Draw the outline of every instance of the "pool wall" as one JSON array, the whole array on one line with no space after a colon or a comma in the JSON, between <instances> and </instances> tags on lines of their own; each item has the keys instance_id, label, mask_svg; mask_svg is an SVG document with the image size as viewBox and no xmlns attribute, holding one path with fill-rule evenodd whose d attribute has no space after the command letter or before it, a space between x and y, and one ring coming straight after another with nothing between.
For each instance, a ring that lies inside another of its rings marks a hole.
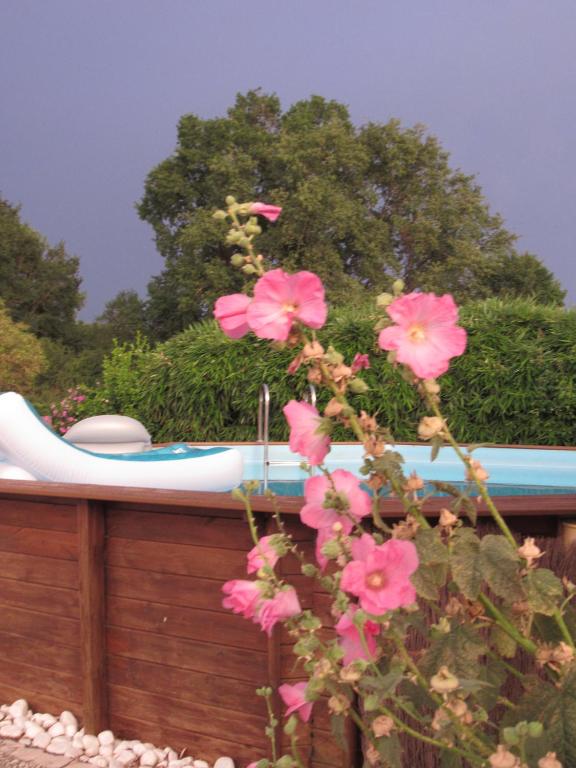
<instances>
[{"instance_id":1,"label":"pool wall","mask_svg":"<svg viewBox=\"0 0 576 768\"><path fill-rule=\"evenodd\" d=\"M256 686L301 680L286 632L276 631L270 640L253 624L221 608L221 585L230 578L245 578L245 554L252 547L241 504L224 494L0 480L0 701L10 702L23 696L36 710L58 712L68 708L80 716L91 733L110 727L118 737L137 738L188 750L193 756L209 759L228 753L240 768L268 753L263 702L253 694ZM563 568L557 540L558 523L576 516L576 494L499 498L499 508L522 535L543 535L543 545ZM334 746L329 733L329 719L324 700L315 706L312 723L304 735L305 763L312 768L355 766L359 763L356 733L348 732L351 759ZM313 607L323 619L326 634L332 631L327 596L299 573L298 563L287 558L281 563L282 575L299 589L304 607ZM302 499L285 497L280 502L290 530L308 553L313 553L313 532L299 522ZM264 497L253 501L261 533L272 530L271 503ZM383 516L392 519L399 517L399 503L392 499L383 503ZM430 514L437 513L446 500L436 499L429 503ZM553 465L555 452L546 452Z\"/></svg>"}]
</instances>

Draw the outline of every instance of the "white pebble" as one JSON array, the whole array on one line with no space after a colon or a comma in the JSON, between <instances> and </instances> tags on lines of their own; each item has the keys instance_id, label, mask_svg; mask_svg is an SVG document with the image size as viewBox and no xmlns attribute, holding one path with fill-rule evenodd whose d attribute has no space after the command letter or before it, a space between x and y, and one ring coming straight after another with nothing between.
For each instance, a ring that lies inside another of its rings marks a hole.
<instances>
[{"instance_id":1,"label":"white pebble","mask_svg":"<svg viewBox=\"0 0 576 768\"><path fill-rule=\"evenodd\" d=\"M115 740L113 732L109 730L104 730L98 734L97 738L101 745L113 745Z\"/></svg>"},{"instance_id":2,"label":"white pebble","mask_svg":"<svg viewBox=\"0 0 576 768\"><path fill-rule=\"evenodd\" d=\"M159 758L155 750L151 749L147 749L140 757L140 766L147 766L150 768L154 768L158 762Z\"/></svg>"},{"instance_id":3,"label":"white pebble","mask_svg":"<svg viewBox=\"0 0 576 768\"><path fill-rule=\"evenodd\" d=\"M72 740L72 746L78 749L84 750L83 749L83 741L84 735L80 732L78 732L73 735Z\"/></svg>"},{"instance_id":4,"label":"white pebble","mask_svg":"<svg viewBox=\"0 0 576 768\"><path fill-rule=\"evenodd\" d=\"M109 762L107 759L101 756L97 755L88 759L90 763L97 766L97 768L108 768Z\"/></svg>"},{"instance_id":5,"label":"white pebble","mask_svg":"<svg viewBox=\"0 0 576 768\"><path fill-rule=\"evenodd\" d=\"M34 739L38 735L45 732L43 728L38 723L33 721L29 721L25 727L25 732L27 737Z\"/></svg>"},{"instance_id":6,"label":"white pebble","mask_svg":"<svg viewBox=\"0 0 576 768\"><path fill-rule=\"evenodd\" d=\"M13 724L22 728L25 729L28 722L29 722L26 717L22 716L17 716L13 718Z\"/></svg>"},{"instance_id":7,"label":"white pebble","mask_svg":"<svg viewBox=\"0 0 576 768\"><path fill-rule=\"evenodd\" d=\"M134 764L139 760L133 751L129 749L124 749L120 751L116 751L115 756L116 760L123 766L130 766Z\"/></svg>"},{"instance_id":8,"label":"white pebble","mask_svg":"<svg viewBox=\"0 0 576 768\"><path fill-rule=\"evenodd\" d=\"M7 738L18 739L22 737L24 731L21 727L11 724L13 725L4 725L0 727L0 736Z\"/></svg>"},{"instance_id":9,"label":"white pebble","mask_svg":"<svg viewBox=\"0 0 576 768\"><path fill-rule=\"evenodd\" d=\"M90 758L87 755L83 754L77 759L82 762L89 762Z\"/></svg>"},{"instance_id":10,"label":"white pebble","mask_svg":"<svg viewBox=\"0 0 576 768\"><path fill-rule=\"evenodd\" d=\"M231 757L224 756L218 758L214 764L213 768L235 768L234 762Z\"/></svg>"},{"instance_id":11,"label":"white pebble","mask_svg":"<svg viewBox=\"0 0 576 768\"><path fill-rule=\"evenodd\" d=\"M83 754L81 748L77 748L72 745L71 745L67 751L66 750L65 756L73 759L77 759L78 758Z\"/></svg>"},{"instance_id":12,"label":"white pebble","mask_svg":"<svg viewBox=\"0 0 576 768\"><path fill-rule=\"evenodd\" d=\"M53 738L59 737L65 735L65 729L64 725L60 722L56 722L51 726L49 727L48 732Z\"/></svg>"},{"instance_id":13,"label":"white pebble","mask_svg":"<svg viewBox=\"0 0 576 768\"><path fill-rule=\"evenodd\" d=\"M137 757L140 757L146 751L147 747L139 741L134 741L131 748L134 753Z\"/></svg>"},{"instance_id":14,"label":"white pebble","mask_svg":"<svg viewBox=\"0 0 576 768\"><path fill-rule=\"evenodd\" d=\"M166 758L169 762L173 762L178 760L179 758L178 754L173 750L168 748L165 751Z\"/></svg>"},{"instance_id":15,"label":"white pebble","mask_svg":"<svg viewBox=\"0 0 576 768\"><path fill-rule=\"evenodd\" d=\"M78 723L77 719L73 713L65 710L60 714L59 721L65 726L74 725L77 731L78 728Z\"/></svg>"},{"instance_id":16,"label":"white pebble","mask_svg":"<svg viewBox=\"0 0 576 768\"><path fill-rule=\"evenodd\" d=\"M51 740L49 744L46 748L46 752L57 755L63 755L71 748L71 744L69 740L63 735L59 735Z\"/></svg>"},{"instance_id":17,"label":"white pebble","mask_svg":"<svg viewBox=\"0 0 576 768\"><path fill-rule=\"evenodd\" d=\"M192 764L192 759L190 757L186 758L173 760L168 763L168 768L185 768Z\"/></svg>"},{"instance_id":18,"label":"white pebble","mask_svg":"<svg viewBox=\"0 0 576 768\"><path fill-rule=\"evenodd\" d=\"M56 718L49 714L44 714L42 717L41 723L45 729L49 729L51 727L57 722Z\"/></svg>"},{"instance_id":19,"label":"white pebble","mask_svg":"<svg viewBox=\"0 0 576 768\"><path fill-rule=\"evenodd\" d=\"M195 760L193 763L193 768L210 768L209 764L206 761L202 760Z\"/></svg>"},{"instance_id":20,"label":"white pebble","mask_svg":"<svg viewBox=\"0 0 576 768\"><path fill-rule=\"evenodd\" d=\"M101 744L99 750L99 754L104 757L108 759L112 758L113 752L113 745L111 744Z\"/></svg>"},{"instance_id":21,"label":"white pebble","mask_svg":"<svg viewBox=\"0 0 576 768\"><path fill-rule=\"evenodd\" d=\"M32 746L42 749L45 749L48 745L50 743L51 739L50 735L47 732L43 731L37 734L33 739Z\"/></svg>"},{"instance_id":22,"label":"white pebble","mask_svg":"<svg viewBox=\"0 0 576 768\"><path fill-rule=\"evenodd\" d=\"M20 739L19 738L19 743L27 747L31 746L33 740L28 737L25 736Z\"/></svg>"},{"instance_id":23,"label":"white pebble","mask_svg":"<svg viewBox=\"0 0 576 768\"><path fill-rule=\"evenodd\" d=\"M85 735L82 740L83 747L85 752L88 757L93 757L98 755L100 747L100 743L97 737L92 735Z\"/></svg>"},{"instance_id":24,"label":"white pebble","mask_svg":"<svg viewBox=\"0 0 576 768\"><path fill-rule=\"evenodd\" d=\"M65 731L65 735L69 738L71 738L77 733L78 729L77 724L71 724L71 723L64 726Z\"/></svg>"},{"instance_id":25,"label":"white pebble","mask_svg":"<svg viewBox=\"0 0 576 768\"><path fill-rule=\"evenodd\" d=\"M8 707L8 711L13 718L17 717L26 716L28 713L29 709L27 701L23 699L19 699L12 704Z\"/></svg>"}]
</instances>

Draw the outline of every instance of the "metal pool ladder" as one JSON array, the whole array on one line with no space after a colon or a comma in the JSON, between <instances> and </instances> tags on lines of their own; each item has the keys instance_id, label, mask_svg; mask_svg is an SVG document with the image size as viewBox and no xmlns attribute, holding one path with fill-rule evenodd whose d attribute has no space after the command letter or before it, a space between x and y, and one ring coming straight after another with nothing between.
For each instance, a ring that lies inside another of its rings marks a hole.
<instances>
[{"instance_id":1,"label":"metal pool ladder","mask_svg":"<svg viewBox=\"0 0 576 768\"><path fill-rule=\"evenodd\" d=\"M263 444L263 488L266 492L269 482L269 472L270 466L297 466L302 462L291 460L269 460L269 427L270 393L267 383L263 383L260 388L258 406L257 437L257 442ZM316 390L313 384L309 384L303 399L315 407L316 401Z\"/></svg>"}]
</instances>

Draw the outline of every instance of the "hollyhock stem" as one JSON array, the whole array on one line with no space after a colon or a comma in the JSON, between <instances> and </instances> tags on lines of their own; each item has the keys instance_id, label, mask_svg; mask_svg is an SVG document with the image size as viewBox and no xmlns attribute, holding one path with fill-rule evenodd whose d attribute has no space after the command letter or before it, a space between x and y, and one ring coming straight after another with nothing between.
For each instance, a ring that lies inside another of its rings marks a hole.
<instances>
[{"instance_id":1,"label":"hollyhock stem","mask_svg":"<svg viewBox=\"0 0 576 768\"><path fill-rule=\"evenodd\" d=\"M566 624L560 609L557 608L554 612L553 616L560 630L563 637L566 642L571 648L575 648L575 643Z\"/></svg>"},{"instance_id":2,"label":"hollyhock stem","mask_svg":"<svg viewBox=\"0 0 576 768\"><path fill-rule=\"evenodd\" d=\"M516 628L492 602L487 596L481 593L477 598L485 608L488 614L498 623L502 630L518 643L518 644L527 651L534 655L537 650L537 646L530 639L523 636Z\"/></svg>"},{"instance_id":3,"label":"hollyhock stem","mask_svg":"<svg viewBox=\"0 0 576 768\"><path fill-rule=\"evenodd\" d=\"M249 262L255 269L256 274L260 277L266 273L262 263L256 259L256 258L252 241L253 239L253 235L246 235L244 225L240 222L236 213L234 212L230 212L230 218L232 219L234 227L239 231L243 233L248 242L244 245L240 246L245 250L249 258Z\"/></svg>"}]
</instances>

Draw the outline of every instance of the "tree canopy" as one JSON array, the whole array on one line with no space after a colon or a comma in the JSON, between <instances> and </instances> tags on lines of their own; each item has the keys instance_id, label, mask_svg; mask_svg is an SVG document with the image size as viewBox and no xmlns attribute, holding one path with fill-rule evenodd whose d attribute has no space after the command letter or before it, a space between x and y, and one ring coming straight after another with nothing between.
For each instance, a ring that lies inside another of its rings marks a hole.
<instances>
[{"instance_id":1,"label":"tree canopy","mask_svg":"<svg viewBox=\"0 0 576 768\"><path fill-rule=\"evenodd\" d=\"M138 210L141 218L151 224L166 267L149 285L148 316L158 336L166 338L209 312L217 296L241 289L240 275L227 264L234 250L223 245L223 225L212 218L213 210L222 206L226 194L234 194L239 201L260 200L284 207L281 218L272 226L267 226L258 243L263 252L286 269L312 269L324 280L331 303L351 303L388 289L392 280L402 278L408 288L453 293L459 301L506 295L530 296L545 303L562 304L564 293L552 274L535 256L515 251L516 236L505 229L501 217L491 212L474 177L453 169L440 143L420 126L404 129L397 120L354 127L346 106L317 96L298 102L283 113L277 96L252 91L238 97L225 117L206 120L191 114L180 118L175 152L150 172Z\"/></svg>"},{"instance_id":2,"label":"tree canopy","mask_svg":"<svg viewBox=\"0 0 576 768\"><path fill-rule=\"evenodd\" d=\"M19 208L0 197L0 294L13 320L26 323L35 335L52 339L66 340L71 332L77 310L82 306L84 298L80 291L79 258L67 254L63 242L51 247L44 237L20 219Z\"/></svg>"},{"instance_id":3,"label":"tree canopy","mask_svg":"<svg viewBox=\"0 0 576 768\"><path fill-rule=\"evenodd\" d=\"M22 323L15 323L11 318L2 300L0 300L0 391L14 390L24 394L29 394L38 376L46 367L46 358L40 341L30 332L28 327Z\"/></svg>"}]
</instances>

